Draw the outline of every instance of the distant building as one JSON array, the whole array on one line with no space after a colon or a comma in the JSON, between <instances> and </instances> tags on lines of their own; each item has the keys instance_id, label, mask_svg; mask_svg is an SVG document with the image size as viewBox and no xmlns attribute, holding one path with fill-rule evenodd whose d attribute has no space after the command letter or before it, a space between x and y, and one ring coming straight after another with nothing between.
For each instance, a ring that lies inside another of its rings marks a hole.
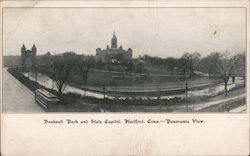
<instances>
[{"instance_id":1,"label":"distant building","mask_svg":"<svg viewBox=\"0 0 250 156\"><path fill-rule=\"evenodd\" d=\"M36 64L36 54L37 50L35 44L32 46L31 50L27 50L24 44L23 45L21 48L21 65L24 67L29 67L35 64Z\"/></svg>"},{"instance_id":2,"label":"distant building","mask_svg":"<svg viewBox=\"0 0 250 156\"><path fill-rule=\"evenodd\" d=\"M124 50L121 45L118 49L117 42L117 38L114 31L114 33L113 36L111 40L111 46L110 48L107 44L107 48L102 50L101 48L97 48L96 51L96 60L97 62L108 63L126 63L132 59L132 50L130 47L128 50Z\"/></svg>"}]
</instances>

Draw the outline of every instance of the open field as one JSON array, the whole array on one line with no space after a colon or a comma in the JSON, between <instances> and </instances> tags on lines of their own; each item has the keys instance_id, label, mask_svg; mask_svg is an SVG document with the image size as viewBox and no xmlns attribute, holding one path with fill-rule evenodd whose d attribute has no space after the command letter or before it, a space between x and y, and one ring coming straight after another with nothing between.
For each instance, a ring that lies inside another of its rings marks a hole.
<instances>
[{"instance_id":1,"label":"open field","mask_svg":"<svg viewBox=\"0 0 250 156\"><path fill-rule=\"evenodd\" d=\"M59 104L47 111L58 112L69 112L67 111L76 112L97 112L101 111L116 112L186 112L186 100L180 97L171 99L150 99L146 100L140 99L128 99L124 100L114 99L104 99L100 98L100 99L93 97L82 96L74 93L70 93L70 92L66 94L60 95L54 90L45 87L46 91L47 90L55 94L61 99L62 103ZM241 84L241 88L236 88L229 92L229 96L225 97L225 95L221 94L212 96L208 96L188 97L187 101L189 106L190 112L194 106L200 110L204 109L204 113L211 110L216 111L224 111L226 102L220 102L221 99L235 98L234 97L245 93L245 88ZM33 92L36 88L45 88L39 84L37 84L30 80L22 74L14 70L11 70L11 73L20 81L25 85ZM243 105L245 100L240 99L238 102L237 99L232 102L232 108L236 108L239 105Z\"/></svg>"},{"instance_id":2,"label":"open field","mask_svg":"<svg viewBox=\"0 0 250 156\"><path fill-rule=\"evenodd\" d=\"M105 90L107 94L120 96L118 95L141 95L148 96L169 95L180 93L184 93L185 91L186 82L184 81L180 81L176 82L172 82L156 84L148 84L129 86L105 86ZM216 85L223 82L219 79L200 78L200 79L192 80L187 81L188 88L189 90L193 90L200 89ZM103 86L90 86L82 85L82 86L71 84L77 88L80 88L86 90L92 91L103 92Z\"/></svg>"},{"instance_id":3,"label":"open field","mask_svg":"<svg viewBox=\"0 0 250 156\"><path fill-rule=\"evenodd\" d=\"M65 92L70 92L75 93L73 92L83 95L89 95L91 96L96 95L95 97L99 98L101 97L102 98L104 93L110 97L122 97L120 96L129 97L141 96L154 97L159 97L169 95L183 94L185 92L186 88L185 81L179 81L177 82L157 84L149 84L130 86L106 86L101 85L97 86L85 85L80 86L71 82L66 88ZM198 90L209 87L218 86L216 85L221 84L221 80L207 77L199 77L194 79L190 80L187 81L187 87L189 91L193 91ZM49 78L46 74L38 73L38 77L37 81L42 85L48 88L52 88L53 87L53 83L51 78ZM28 77L32 80L35 81L35 79L34 74L30 73L24 73L26 72L22 73L27 77Z\"/></svg>"},{"instance_id":4,"label":"open field","mask_svg":"<svg viewBox=\"0 0 250 156\"><path fill-rule=\"evenodd\" d=\"M168 70L161 67L156 67L145 71L141 73L134 71L132 73L126 72L126 65L103 65L103 68L92 67L88 70L86 83L82 74L77 67L73 68L73 77L71 81L71 84L82 87L87 86L97 87L105 85L106 86L110 86L116 89L119 89L119 87L129 88L138 86L137 90L141 88L145 90L144 86L145 87L157 87L162 86L162 84L168 85L170 88L177 87L178 84L183 85L187 79L191 83L195 82L196 83L202 83L206 82L217 81L219 77L209 78L204 78L206 77L201 78L200 76L195 76L190 79L188 75L183 75L179 73L175 73L174 75L171 75ZM47 71L48 67L44 66L38 68L39 72L47 74L48 76ZM99 89L94 89L97 90Z\"/></svg>"}]
</instances>

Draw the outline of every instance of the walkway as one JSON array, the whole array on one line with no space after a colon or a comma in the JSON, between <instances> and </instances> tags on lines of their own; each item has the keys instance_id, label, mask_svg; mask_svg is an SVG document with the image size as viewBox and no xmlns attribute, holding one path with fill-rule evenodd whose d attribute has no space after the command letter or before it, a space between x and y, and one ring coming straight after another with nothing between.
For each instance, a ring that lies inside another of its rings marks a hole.
<instances>
[{"instance_id":1,"label":"walkway","mask_svg":"<svg viewBox=\"0 0 250 156\"><path fill-rule=\"evenodd\" d=\"M44 112L42 108L35 103L34 98L34 93L31 91L25 86L11 75L7 70L6 68L3 68L3 104L2 109L3 107L3 113L39 113Z\"/></svg>"}]
</instances>

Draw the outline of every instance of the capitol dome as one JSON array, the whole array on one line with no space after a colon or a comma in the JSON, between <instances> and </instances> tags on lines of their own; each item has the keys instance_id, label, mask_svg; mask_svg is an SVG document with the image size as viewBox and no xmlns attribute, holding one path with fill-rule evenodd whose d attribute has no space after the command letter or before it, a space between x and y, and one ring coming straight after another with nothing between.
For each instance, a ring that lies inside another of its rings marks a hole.
<instances>
[{"instance_id":1,"label":"capitol dome","mask_svg":"<svg viewBox=\"0 0 250 156\"><path fill-rule=\"evenodd\" d=\"M115 31L111 40L111 48L117 48L117 39L115 35Z\"/></svg>"}]
</instances>

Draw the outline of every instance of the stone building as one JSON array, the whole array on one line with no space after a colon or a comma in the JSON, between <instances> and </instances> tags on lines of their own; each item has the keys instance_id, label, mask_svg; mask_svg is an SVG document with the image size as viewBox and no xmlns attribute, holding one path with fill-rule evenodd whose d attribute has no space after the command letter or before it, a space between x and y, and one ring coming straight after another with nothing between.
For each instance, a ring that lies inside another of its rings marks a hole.
<instances>
[{"instance_id":1,"label":"stone building","mask_svg":"<svg viewBox=\"0 0 250 156\"><path fill-rule=\"evenodd\" d=\"M106 49L97 48L96 51L96 60L97 62L108 63L118 63L118 64L122 63L126 63L132 59L132 50L130 47L128 50L124 50L121 45L118 48L117 43L117 38L114 31L114 33L113 36L111 40L111 46L110 48L108 44L106 48Z\"/></svg>"},{"instance_id":2,"label":"stone building","mask_svg":"<svg viewBox=\"0 0 250 156\"><path fill-rule=\"evenodd\" d=\"M21 64L24 68L26 67L30 67L36 64L36 54L37 50L35 45L34 43L31 49L31 50L26 49L25 45L23 43L23 46L21 48Z\"/></svg>"}]
</instances>

